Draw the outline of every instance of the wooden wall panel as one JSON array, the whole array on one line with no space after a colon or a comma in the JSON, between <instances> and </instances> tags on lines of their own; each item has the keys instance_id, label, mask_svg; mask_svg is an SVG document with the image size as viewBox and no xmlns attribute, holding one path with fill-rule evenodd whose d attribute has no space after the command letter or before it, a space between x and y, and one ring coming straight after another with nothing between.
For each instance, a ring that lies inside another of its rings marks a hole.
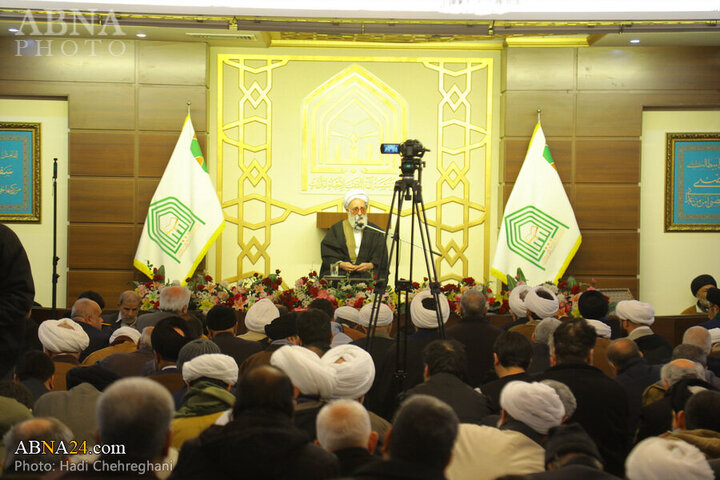
<instances>
[{"instance_id":1,"label":"wooden wall panel","mask_svg":"<svg viewBox=\"0 0 720 480\"><path fill-rule=\"evenodd\" d=\"M507 199L508 200L514 186L514 183L505 183L502 187L502 204L503 210L507 203ZM572 184L565 184L564 182L563 186L569 199L572 205L574 196L574 188ZM502 214L502 211L499 213Z\"/></svg>"},{"instance_id":2,"label":"wooden wall panel","mask_svg":"<svg viewBox=\"0 0 720 480\"><path fill-rule=\"evenodd\" d=\"M205 131L206 119L206 101L207 89L203 86L190 86L186 87L172 86L152 86L140 85L139 90L139 130L163 130L180 131L183 125L183 121L187 114L187 100L191 101L191 114L193 122L197 131Z\"/></svg>"},{"instance_id":3,"label":"wooden wall panel","mask_svg":"<svg viewBox=\"0 0 720 480\"><path fill-rule=\"evenodd\" d=\"M69 182L69 193L68 218L71 223L76 222L133 223L134 179L97 178L91 177L70 177Z\"/></svg>"},{"instance_id":4,"label":"wooden wall panel","mask_svg":"<svg viewBox=\"0 0 720 480\"><path fill-rule=\"evenodd\" d=\"M720 76L720 50L714 47L660 47L626 48L603 47L578 49L578 90L689 90L716 90Z\"/></svg>"},{"instance_id":5,"label":"wooden wall panel","mask_svg":"<svg viewBox=\"0 0 720 480\"><path fill-rule=\"evenodd\" d=\"M91 270L75 269L68 272L68 280L67 305L70 307L79 294L85 290L91 289L96 291L102 295L106 303L107 309L113 309L120 294L125 290L132 289L132 282L136 277L133 270Z\"/></svg>"},{"instance_id":6,"label":"wooden wall panel","mask_svg":"<svg viewBox=\"0 0 720 480\"><path fill-rule=\"evenodd\" d=\"M575 61L576 49L572 48L508 48L506 54L508 63L513 65L513 69L508 69L505 86L509 90L572 90L575 86Z\"/></svg>"},{"instance_id":7,"label":"wooden wall panel","mask_svg":"<svg viewBox=\"0 0 720 480\"><path fill-rule=\"evenodd\" d=\"M574 128L574 107L575 97L574 93L539 91L535 92L515 91L508 91L503 95L504 113L504 136L526 137L532 134L533 129L537 122L537 109L541 108L543 129L546 136L572 136Z\"/></svg>"},{"instance_id":8,"label":"wooden wall panel","mask_svg":"<svg viewBox=\"0 0 720 480\"><path fill-rule=\"evenodd\" d=\"M135 135L131 133L90 132L84 131L82 132L70 132L69 137L70 175L124 176L133 176L135 151Z\"/></svg>"},{"instance_id":9,"label":"wooden wall panel","mask_svg":"<svg viewBox=\"0 0 720 480\"><path fill-rule=\"evenodd\" d=\"M150 202L160 181L160 177L155 178L142 178L138 179L137 184L138 191L137 198L136 212L135 222L141 224L145 221Z\"/></svg>"},{"instance_id":10,"label":"wooden wall panel","mask_svg":"<svg viewBox=\"0 0 720 480\"><path fill-rule=\"evenodd\" d=\"M577 139L575 145L576 181L581 182L606 183L638 183L640 178L641 142L636 139L619 140L615 139Z\"/></svg>"},{"instance_id":11,"label":"wooden wall panel","mask_svg":"<svg viewBox=\"0 0 720 480\"><path fill-rule=\"evenodd\" d=\"M139 74L139 82L145 84L184 85L206 85L206 75L207 65L206 54L207 46L203 43L155 42L141 42L139 46L138 62Z\"/></svg>"},{"instance_id":12,"label":"wooden wall panel","mask_svg":"<svg viewBox=\"0 0 720 480\"><path fill-rule=\"evenodd\" d=\"M505 182L514 182L518 175L528 148L530 137L523 139L506 139L502 142L505 158L503 165L503 178ZM561 140L550 138L545 138L548 144L560 176L563 181L572 181L572 142L567 140Z\"/></svg>"},{"instance_id":13,"label":"wooden wall panel","mask_svg":"<svg viewBox=\"0 0 720 480\"><path fill-rule=\"evenodd\" d=\"M121 130L131 130L135 128L135 89L134 85L118 84L79 84L69 86L69 114L68 123L70 129L98 129Z\"/></svg>"},{"instance_id":14,"label":"wooden wall panel","mask_svg":"<svg viewBox=\"0 0 720 480\"><path fill-rule=\"evenodd\" d=\"M581 246L571 264L572 271L577 275L633 276L637 275L639 264L639 233L632 231L589 231L582 232L583 237Z\"/></svg>"},{"instance_id":15,"label":"wooden wall panel","mask_svg":"<svg viewBox=\"0 0 720 480\"><path fill-rule=\"evenodd\" d=\"M611 276L607 277L603 276L581 276L574 276L580 282L589 284L594 280L596 287L600 289L605 288L628 288L636 299L639 297L639 281L637 277L633 276Z\"/></svg>"},{"instance_id":16,"label":"wooden wall panel","mask_svg":"<svg viewBox=\"0 0 720 480\"><path fill-rule=\"evenodd\" d=\"M139 135L139 170L138 175L141 177L161 177L164 172L179 136L180 131L172 133L149 133L141 132ZM207 133L196 132L196 135L202 151L207 160ZM197 125L193 117L193 123Z\"/></svg>"},{"instance_id":17,"label":"wooden wall panel","mask_svg":"<svg viewBox=\"0 0 720 480\"><path fill-rule=\"evenodd\" d=\"M135 62L135 42L110 37L94 39L95 44L86 38L55 38L31 39L27 37L5 37L0 44L0 65L12 65L12 68L0 68L0 80L15 80L61 82L109 82L130 83L134 82ZM77 46L77 53L73 56L74 46ZM38 42L42 42L40 47L38 51ZM29 43L17 43L24 41ZM114 42L111 48L110 42ZM50 50L46 48L49 44Z\"/></svg>"},{"instance_id":18,"label":"wooden wall panel","mask_svg":"<svg viewBox=\"0 0 720 480\"><path fill-rule=\"evenodd\" d=\"M573 203L574 210L581 232L591 229L638 229L640 224L640 188L637 184L619 185L582 184L578 183L575 187L575 195Z\"/></svg>"},{"instance_id":19,"label":"wooden wall panel","mask_svg":"<svg viewBox=\"0 0 720 480\"><path fill-rule=\"evenodd\" d=\"M138 240L134 225L75 225L68 226L68 267L72 269L95 268L116 269L127 269L132 263L134 255L134 250L133 246L137 246Z\"/></svg>"}]
</instances>

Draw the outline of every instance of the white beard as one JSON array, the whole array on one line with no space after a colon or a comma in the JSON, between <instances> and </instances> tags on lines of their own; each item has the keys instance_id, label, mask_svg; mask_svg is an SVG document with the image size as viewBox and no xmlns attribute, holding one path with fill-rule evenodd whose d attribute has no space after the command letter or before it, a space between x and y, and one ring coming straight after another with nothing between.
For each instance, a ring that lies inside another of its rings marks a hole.
<instances>
[{"instance_id":1,"label":"white beard","mask_svg":"<svg viewBox=\"0 0 720 480\"><path fill-rule=\"evenodd\" d=\"M362 228L357 225L358 221L364 225L362 226L367 225L367 214L363 215L352 215L354 214L348 212L348 220L353 229L354 229L358 230Z\"/></svg>"}]
</instances>

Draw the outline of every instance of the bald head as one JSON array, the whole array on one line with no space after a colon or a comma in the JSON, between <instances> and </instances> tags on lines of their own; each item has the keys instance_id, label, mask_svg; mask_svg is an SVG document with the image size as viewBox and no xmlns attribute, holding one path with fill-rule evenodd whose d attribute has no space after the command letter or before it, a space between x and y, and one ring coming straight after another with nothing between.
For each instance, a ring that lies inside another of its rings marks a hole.
<instances>
[{"instance_id":1,"label":"bald head","mask_svg":"<svg viewBox=\"0 0 720 480\"><path fill-rule=\"evenodd\" d=\"M71 311L71 318L76 321L80 321L91 325L96 328L101 329L102 320L100 316L102 312L101 307L94 301L87 298L79 298L73 305Z\"/></svg>"},{"instance_id":2,"label":"bald head","mask_svg":"<svg viewBox=\"0 0 720 480\"><path fill-rule=\"evenodd\" d=\"M696 379L705 380L705 370L702 365L687 359L676 359L663 366L661 370L661 379L667 388L669 388L679 381L685 379Z\"/></svg>"},{"instance_id":3,"label":"bald head","mask_svg":"<svg viewBox=\"0 0 720 480\"><path fill-rule=\"evenodd\" d=\"M621 338L611 342L607 349L607 356L609 361L619 370L635 360L641 358L641 355L636 343L632 340L625 338Z\"/></svg>"},{"instance_id":4,"label":"bald head","mask_svg":"<svg viewBox=\"0 0 720 480\"><path fill-rule=\"evenodd\" d=\"M167 286L160 291L159 304L161 310L176 313L183 313L187 312L191 293L186 287L178 286Z\"/></svg>"},{"instance_id":5,"label":"bald head","mask_svg":"<svg viewBox=\"0 0 720 480\"><path fill-rule=\"evenodd\" d=\"M69 428L59 420L49 417L39 417L16 424L4 435L3 440L6 450L6 455L4 461L4 473L10 473L15 471L14 466L16 462L24 462L28 464L40 463L50 464L56 467L68 456L61 453L44 452L44 454L33 454L27 453L22 449L17 449L21 442L26 445L31 441L39 441L69 444L73 439L73 434Z\"/></svg>"},{"instance_id":6,"label":"bald head","mask_svg":"<svg viewBox=\"0 0 720 480\"><path fill-rule=\"evenodd\" d=\"M332 452L341 449L354 447L367 448L372 431L368 412L362 404L353 400L336 400L324 406L320 411L316 420L317 439L320 445L325 449Z\"/></svg>"},{"instance_id":7,"label":"bald head","mask_svg":"<svg viewBox=\"0 0 720 480\"><path fill-rule=\"evenodd\" d=\"M686 330L683 336L682 343L687 344L695 345L701 348L706 354L710 353L712 345L711 337L708 329L700 326L693 326Z\"/></svg>"}]
</instances>

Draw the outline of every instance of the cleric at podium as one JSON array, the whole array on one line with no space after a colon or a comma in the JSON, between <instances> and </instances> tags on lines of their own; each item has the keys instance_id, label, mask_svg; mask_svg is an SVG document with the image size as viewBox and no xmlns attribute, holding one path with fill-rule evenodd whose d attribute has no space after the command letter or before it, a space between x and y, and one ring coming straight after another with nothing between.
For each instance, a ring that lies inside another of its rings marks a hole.
<instances>
[{"instance_id":1,"label":"cleric at podium","mask_svg":"<svg viewBox=\"0 0 720 480\"><path fill-rule=\"evenodd\" d=\"M384 235L378 231L366 227L369 226L379 230L378 226L367 223L367 212L369 204L369 197L365 191L357 189L350 191L345 195L343 205L347 213L348 218L332 225L326 234L321 244L321 251L322 263L320 277L331 275L331 266L337 264L339 275L348 275L352 278L372 278L373 270L377 271L386 256L386 251L384 243Z\"/></svg>"}]
</instances>

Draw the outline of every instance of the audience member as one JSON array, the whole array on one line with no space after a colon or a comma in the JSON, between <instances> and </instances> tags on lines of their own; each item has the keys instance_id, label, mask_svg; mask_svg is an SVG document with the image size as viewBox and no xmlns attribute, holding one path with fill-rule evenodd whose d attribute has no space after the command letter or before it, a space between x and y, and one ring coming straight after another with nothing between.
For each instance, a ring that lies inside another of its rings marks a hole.
<instances>
[{"instance_id":1,"label":"audience member","mask_svg":"<svg viewBox=\"0 0 720 480\"><path fill-rule=\"evenodd\" d=\"M551 317L544 319L537 324L531 338L533 354L528 373L535 375L544 373L551 366L550 362L552 339L554 332L561 322L559 319Z\"/></svg>"},{"instance_id":2,"label":"audience member","mask_svg":"<svg viewBox=\"0 0 720 480\"><path fill-rule=\"evenodd\" d=\"M616 307L615 314L621 319L623 328L628 332L628 338L636 342L646 361L650 364L662 364L670 360L672 351L672 347L666 339L661 336L654 333L650 327L655 322L655 313L653 308L650 304L633 300L619 301Z\"/></svg>"},{"instance_id":3,"label":"audience member","mask_svg":"<svg viewBox=\"0 0 720 480\"><path fill-rule=\"evenodd\" d=\"M568 386L577 400L577 411L568 421L580 423L596 443L606 463L606 468L610 473L621 476L623 472L623 461L627 452L629 433L627 429L628 413L628 403L624 389L591 364L596 336L595 330L583 319L571 319L563 322L555 331L553 338L553 365L542 377L562 382Z\"/></svg>"},{"instance_id":4,"label":"audience member","mask_svg":"<svg viewBox=\"0 0 720 480\"><path fill-rule=\"evenodd\" d=\"M79 359L81 362L90 354L108 346L110 333L102 330L102 320L100 316L102 312L101 307L95 302L87 298L79 298L73 305L71 311L71 319L83 328L89 339L89 344L82 352Z\"/></svg>"},{"instance_id":5,"label":"audience member","mask_svg":"<svg viewBox=\"0 0 720 480\"><path fill-rule=\"evenodd\" d=\"M29 389L33 396L35 401L42 395L53 389L55 368L53 362L46 353L36 350L29 350L23 354L15 367L14 380L23 384Z\"/></svg>"},{"instance_id":6,"label":"audience member","mask_svg":"<svg viewBox=\"0 0 720 480\"><path fill-rule=\"evenodd\" d=\"M579 314L587 320L597 320L609 326L611 330L610 339L616 339L625 336L619 321L617 318L610 318L607 316L609 309L609 299L600 290L587 290L580 295L577 302Z\"/></svg>"},{"instance_id":7,"label":"audience member","mask_svg":"<svg viewBox=\"0 0 720 480\"><path fill-rule=\"evenodd\" d=\"M208 337L219 346L221 352L234 358L239 367L249 356L262 351L262 345L257 342L236 337L237 329L237 318L234 309L224 305L216 305L207 312L207 321Z\"/></svg>"},{"instance_id":8,"label":"audience member","mask_svg":"<svg viewBox=\"0 0 720 480\"><path fill-rule=\"evenodd\" d=\"M276 305L268 298L263 298L254 302L252 306L246 311L244 322L247 329L247 332L239 336L239 338L250 341L263 341L267 338L264 327L280 316L280 313Z\"/></svg>"},{"instance_id":9,"label":"audience member","mask_svg":"<svg viewBox=\"0 0 720 480\"><path fill-rule=\"evenodd\" d=\"M235 479L240 471L245 478L289 480L319 480L337 477L339 470L337 458L332 454L309 442L304 432L293 425L292 418L294 409L293 394L293 385L287 375L275 367L264 365L247 372L238 383L237 394L231 421L223 426L215 425L208 428L196 438L185 442L179 456L178 462L170 479L194 479L198 478ZM301 347L283 347L279 350Z\"/></svg>"},{"instance_id":10,"label":"audience member","mask_svg":"<svg viewBox=\"0 0 720 480\"><path fill-rule=\"evenodd\" d=\"M714 278L708 274L703 274L694 278L691 283L690 287L692 295L697 299L695 304L685 309L681 314L703 314L707 313L709 306L706 296L707 290L712 287L717 287L717 284Z\"/></svg>"},{"instance_id":11,"label":"audience member","mask_svg":"<svg viewBox=\"0 0 720 480\"><path fill-rule=\"evenodd\" d=\"M424 382L406 391L403 395L407 397L419 394L429 395L438 398L450 406L454 411L461 423L480 423L484 417L491 413L487 398L470 387L467 382L467 359L464 345L456 340L435 340L428 344L423 351L424 371Z\"/></svg>"},{"instance_id":12,"label":"audience member","mask_svg":"<svg viewBox=\"0 0 720 480\"><path fill-rule=\"evenodd\" d=\"M34 398L32 392L27 387L20 383L18 383L11 379L0 380L0 396L9 398L13 398L32 411L34 404Z\"/></svg>"},{"instance_id":13,"label":"audience member","mask_svg":"<svg viewBox=\"0 0 720 480\"><path fill-rule=\"evenodd\" d=\"M464 345L467 356L468 382L473 388L479 386L485 382L487 375L493 368L493 344L502 331L490 323L486 317L488 309L485 297L481 291L475 288L471 288L463 293L460 303L461 319L459 323L447 329L446 336L456 340Z\"/></svg>"},{"instance_id":14,"label":"audience member","mask_svg":"<svg viewBox=\"0 0 720 480\"><path fill-rule=\"evenodd\" d=\"M375 366L376 372L380 370L388 350L395 342L390 333L394 316L393 312L387 304L380 303L374 333L370 346L369 352L373 359ZM357 317L359 328L363 335L368 334L372 311L373 304L366 304L360 310ZM364 335L363 337L352 342L352 344L358 346L367 350L369 339Z\"/></svg>"},{"instance_id":15,"label":"audience member","mask_svg":"<svg viewBox=\"0 0 720 480\"><path fill-rule=\"evenodd\" d=\"M296 319L297 329L299 341L299 345L311 350L319 356L321 356L330 349L330 345L332 341L331 317L324 311L317 309L310 309L299 313Z\"/></svg>"},{"instance_id":16,"label":"audience member","mask_svg":"<svg viewBox=\"0 0 720 480\"><path fill-rule=\"evenodd\" d=\"M559 302L556 295L548 288L544 286L537 286L530 289L525 295L524 304L527 311L527 315L528 321L523 324L512 327L508 331L516 331L524 335L530 340L536 326L540 321L546 318L554 318L559 309Z\"/></svg>"},{"instance_id":17,"label":"audience member","mask_svg":"<svg viewBox=\"0 0 720 480\"><path fill-rule=\"evenodd\" d=\"M370 463L376 462L380 459L373 454L378 441L378 433L372 430L369 415L365 408L357 401L340 399L333 401L323 406L316 418L317 443L326 450L335 454L340 464L340 476L350 476L359 468Z\"/></svg>"},{"instance_id":18,"label":"audience member","mask_svg":"<svg viewBox=\"0 0 720 480\"><path fill-rule=\"evenodd\" d=\"M118 308L118 313L106 314L101 316L103 320L103 329L111 331L115 330L121 327L130 327L135 328L140 308L141 300L140 296L134 290L127 290L121 293L117 306Z\"/></svg>"},{"instance_id":19,"label":"audience member","mask_svg":"<svg viewBox=\"0 0 720 480\"><path fill-rule=\"evenodd\" d=\"M170 316L157 322L151 334L151 340L154 358L154 372L150 374L148 378L159 383L169 390L171 394L175 394L185 386L181 373L176 364L180 350L189 341L187 322L176 316Z\"/></svg>"},{"instance_id":20,"label":"audience member","mask_svg":"<svg viewBox=\"0 0 720 480\"><path fill-rule=\"evenodd\" d=\"M673 350L671 358L672 360L679 359L687 359L699 364L705 369L705 380L709 383L717 388L720 388L720 378L716 377L714 373L707 368L707 363L708 357L705 351L700 347L690 344L681 344L676 346Z\"/></svg>"},{"instance_id":21,"label":"audience member","mask_svg":"<svg viewBox=\"0 0 720 480\"><path fill-rule=\"evenodd\" d=\"M610 378L614 377L615 373L610 364L607 357L607 350L611 342L611 328L606 324L598 320L585 320L596 330L596 340L594 350L592 365L599 369Z\"/></svg>"},{"instance_id":22,"label":"audience member","mask_svg":"<svg viewBox=\"0 0 720 480\"><path fill-rule=\"evenodd\" d=\"M445 479L444 473L452 456L453 447L457 436L459 423L456 415L448 405L434 397L423 395L415 395L402 403L393 420L393 427L388 436L385 448L386 460L364 466L358 470L352 478L360 480L376 480L393 478L414 479Z\"/></svg>"},{"instance_id":23,"label":"audience member","mask_svg":"<svg viewBox=\"0 0 720 480\"><path fill-rule=\"evenodd\" d=\"M720 406L720 392L707 389L700 385L694 385L677 392L673 397L673 430L667 433L664 438L681 440L697 447L709 459L720 459L720 424L717 413Z\"/></svg>"},{"instance_id":24,"label":"audience member","mask_svg":"<svg viewBox=\"0 0 720 480\"><path fill-rule=\"evenodd\" d=\"M77 367L70 370L67 374L67 391L52 391L39 398L35 405L34 412L36 416L57 418L71 429L77 442L87 442L88 447L95 444L96 417L88 412L94 412L98 401L103 391L120 377L97 365L87 367Z\"/></svg>"},{"instance_id":25,"label":"audience member","mask_svg":"<svg viewBox=\"0 0 720 480\"><path fill-rule=\"evenodd\" d=\"M351 306L341 306L335 309L333 321L342 326L343 333L350 337L354 341L358 340L365 337L365 335L360 328L359 313L358 309Z\"/></svg>"},{"instance_id":26,"label":"audience member","mask_svg":"<svg viewBox=\"0 0 720 480\"><path fill-rule=\"evenodd\" d=\"M141 332L147 327L155 327L160 320L171 317L176 317L188 311L191 292L187 287L175 285L162 287L159 296L159 311L149 313L139 316L135 324L137 330Z\"/></svg>"},{"instance_id":27,"label":"audience member","mask_svg":"<svg viewBox=\"0 0 720 480\"><path fill-rule=\"evenodd\" d=\"M44 442L51 445L64 445L69 449L74 438L72 431L58 419L50 417L38 417L16 424L3 436L3 444L5 448L5 455L2 466L3 478L28 478L36 472L43 471L58 470L61 466L61 462L68 462L70 454L59 449L54 451L48 450L38 453L30 449L31 442ZM42 464L41 468L38 464Z\"/></svg>"},{"instance_id":28,"label":"audience member","mask_svg":"<svg viewBox=\"0 0 720 480\"><path fill-rule=\"evenodd\" d=\"M674 440L656 437L651 437L637 444L627 457L626 464L626 479L631 480L713 480L714 476L706 458L699 449L683 441Z\"/></svg>"},{"instance_id":29,"label":"audience member","mask_svg":"<svg viewBox=\"0 0 720 480\"><path fill-rule=\"evenodd\" d=\"M695 345L702 349L707 356L707 366L709 370L713 372L715 376L720 376L720 358L712 355L712 339L709 330L703 327L697 325L689 328L683 333L682 344L688 344Z\"/></svg>"},{"instance_id":30,"label":"audience member","mask_svg":"<svg viewBox=\"0 0 720 480\"><path fill-rule=\"evenodd\" d=\"M93 365L113 354L118 353L130 353L137 350L137 344L141 335L135 328L129 327L120 327L112 331L109 340L109 346L96 351L87 356L81 364L87 366Z\"/></svg>"},{"instance_id":31,"label":"audience member","mask_svg":"<svg viewBox=\"0 0 720 480\"><path fill-rule=\"evenodd\" d=\"M645 389L660 379L660 365L648 365L643 358L635 342L627 338L621 338L613 341L608 348L607 353L608 360L616 373L613 380L619 384L625 391L628 404L628 431L632 438L636 431L642 405L641 398Z\"/></svg>"},{"instance_id":32,"label":"audience member","mask_svg":"<svg viewBox=\"0 0 720 480\"><path fill-rule=\"evenodd\" d=\"M705 296L706 296L708 307L707 314L709 320L699 325L707 329L720 328L720 289L713 287L707 289Z\"/></svg>"},{"instance_id":33,"label":"audience member","mask_svg":"<svg viewBox=\"0 0 720 480\"><path fill-rule=\"evenodd\" d=\"M54 384L55 390L66 390L66 375L69 370L79 365L80 353L89 346L89 338L81 326L69 318L64 318L59 320L46 320L39 325L38 336L43 346L45 353L53 360L55 371Z\"/></svg>"},{"instance_id":34,"label":"audience member","mask_svg":"<svg viewBox=\"0 0 720 480\"><path fill-rule=\"evenodd\" d=\"M154 355L152 347L151 337L154 327L146 327L142 332L135 351L128 353L115 353L98 362L98 364L122 377L138 376L142 375L144 367L149 361L152 366L154 359ZM154 365L149 371L154 371Z\"/></svg>"},{"instance_id":35,"label":"audience member","mask_svg":"<svg viewBox=\"0 0 720 480\"><path fill-rule=\"evenodd\" d=\"M173 435L172 446L179 449L186 440L196 437L206 428L214 423L221 414L234 405L235 396L228 390L238 382L238 366L232 357L219 353L211 353L197 356L183 363L182 370L183 377L188 389L175 413L172 425Z\"/></svg>"},{"instance_id":36,"label":"audience member","mask_svg":"<svg viewBox=\"0 0 720 480\"><path fill-rule=\"evenodd\" d=\"M333 303L326 298L316 298L308 304L308 309L319 309L326 313L331 318L331 330L333 334L331 345L332 347L347 344L352 342L354 339L344 333L344 329L342 325L334 321L335 317L335 307Z\"/></svg>"},{"instance_id":37,"label":"audience member","mask_svg":"<svg viewBox=\"0 0 720 480\"><path fill-rule=\"evenodd\" d=\"M266 336L270 341L262 351L250 355L240 366L240 373L241 375L258 366L263 365L269 365L272 353L281 347L287 345L298 345L300 342L298 335L297 324L297 318L298 312L293 311L281 315L265 326Z\"/></svg>"},{"instance_id":38,"label":"audience member","mask_svg":"<svg viewBox=\"0 0 720 480\"><path fill-rule=\"evenodd\" d=\"M524 303L524 300L527 294L532 288L529 285L521 284L513 288L508 297L509 311L513 320L502 327L506 331L515 326L523 324L528 321L527 314L527 309Z\"/></svg>"},{"instance_id":39,"label":"audience member","mask_svg":"<svg viewBox=\"0 0 720 480\"><path fill-rule=\"evenodd\" d=\"M481 390L488 400L488 406L492 414L500 414L500 405L499 401L502 388L509 382L518 380L525 381L530 377L527 371L532 359L533 351L531 342L521 333L514 331L504 332L496 338L493 348L494 368L498 379L483 385Z\"/></svg>"}]
</instances>

